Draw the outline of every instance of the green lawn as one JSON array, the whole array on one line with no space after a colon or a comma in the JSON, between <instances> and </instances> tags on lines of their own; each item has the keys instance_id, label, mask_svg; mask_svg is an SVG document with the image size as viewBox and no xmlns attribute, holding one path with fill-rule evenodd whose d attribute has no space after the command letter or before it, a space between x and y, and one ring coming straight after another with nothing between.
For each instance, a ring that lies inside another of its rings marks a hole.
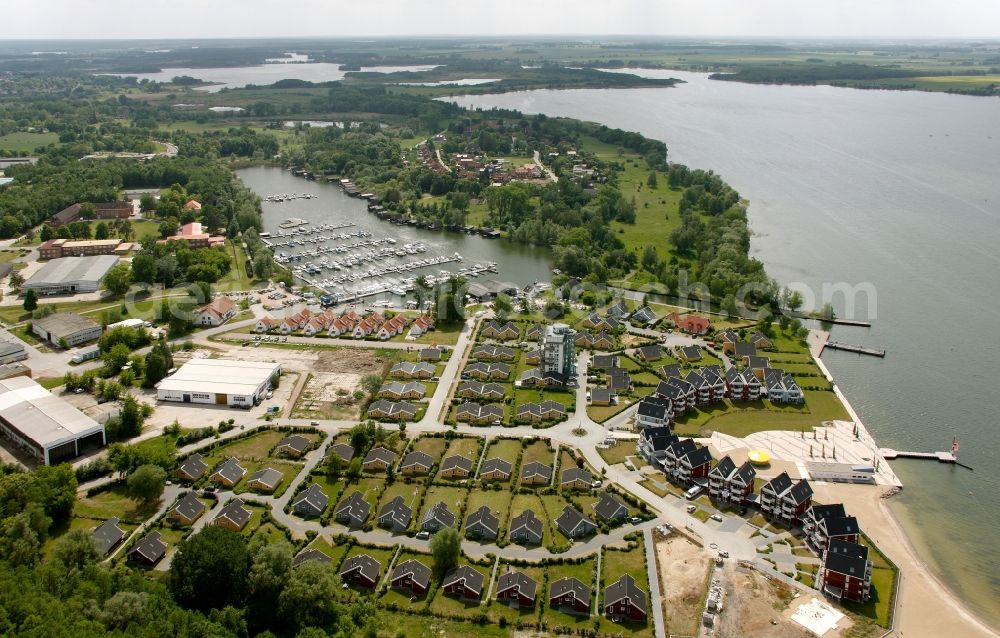
<instances>
[{"instance_id":1,"label":"green lawn","mask_svg":"<svg viewBox=\"0 0 1000 638\"><path fill-rule=\"evenodd\" d=\"M565 578L576 578L590 588L594 588L594 580L596 576L596 558L592 557L579 564L568 564L552 565L547 567L548 587L558 580ZM552 631L561 626L570 630L562 633L573 633L579 629L593 630L593 624L590 616L579 616L562 612L556 609L551 608L546 604L542 617ZM591 602L592 611L597 609L597 598L596 593L592 593ZM547 602L549 593L547 590L541 593Z\"/></svg>"},{"instance_id":2,"label":"green lawn","mask_svg":"<svg viewBox=\"0 0 1000 638\"><path fill-rule=\"evenodd\" d=\"M466 517L485 505L496 515L500 522L498 539L505 539L508 528L506 524L509 518L511 499L511 493L506 490L496 490L474 489L469 494L466 506ZM464 534L465 520L461 524L462 533Z\"/></svg>"},{"instance_id":3,"label":"green lawn","mask_svg":"<svg viewBox=\"0 0 1000 638\"><path fill-rule=\"evenodd\" d=\"M594 422L602 423L629 407L631 404L622 397L619 397L618 404L609 406L597 406L589 405L587 408L587 414Z\"/></svg>"},{"instance_id":4,"label":"green lawn","mask_svg":"<svg viewBox=\"0 0 1000 638\"><path fill-rule=\"evenodd\" d=\"M530 567L512 566L501 562L498 568L497 579L508 570L522 572L537 583L535 604L531 607L513 609L505 604L496 601L496 585L494 585L493 599L488 609L489 617L497 621L501 618L505 618L509 624L524 623L533 623L538 619L541 609L547 601L547 595L543 590L545 569L541 567Z\"/></svg>"},{"instance_id":5,"label":"green lawn","mask_svg":"<svg viewBox=\"0 0 1000 638\"><path fill-rule=\"evenodd\" d=\"M843 602L844 607L850 611L874 621L878 625L885 628L890 627L892 609L891 604L896 578L898 577L898 569L886 561L879 553L870 539L862 534L862 544L870 548L869 558L872 562L871 598L864 604L847 601Z\"/></svg>"},{"instance_id":6,"label":"green lawn","mask_svg":"<svg viewBox=\"0 0 1000 638\"><path fill-rule=\"evenodd\" d=\"M344 544L338 545L333 545L322 536L318 536L315 540L306 547L306 549L316 549L331 557L332 561L332 565L334 569L338 569L348 550L348 545Z\"/></svg>"},{"instance_id":7,"label":"green lawn","mask_svg":"<svg viewBox=\"0 0 1000 638\"><path fill-rule=\"evenodd\" d=\"M159 504L155 502L149 505L144 505L126 496L124 486L119 486L103 491L91 497L83 497L78 499L74 506L74 515L82 517L97 519L105 519L118 516L122 521L140 523L156 512Z\"/></svg>"},{"instance_id":8,"label":"green lawn","mask_svg":"<svg viewBox=\"0 0 1000 638\"><path fill-rule=\"evenodd\" d=\"M344 555L344 560L358 555L367 554L376 560L381 564L381 568L379 576L380 581L386 575L386 571L395 552L394 547L379 547L356 544Z\"/></svg>"},{"instance_id":9,"label":"green lawn","mask_svg":"<svg viewBox=\"0 0 1000 638\"><path fill-rule=\"evenodd\" d=\"M423 436L414 441L412 445L410 451L421 451L431 456L436 463L440 461L448 443L444 437Z\"/></svg>"},{"instance_id":10,"label":"green lawn","mask_svg":"<svg viewBox=\"0 0 1000 638\"><path fill-rule=\"evenodd\" d=\"M59 135L55 133L23 132L15 132L0 136L0 151L2 154L13 153L30 153L34 152L36 148L59 142Z\"/></svg>"},{"instance_id":11,"label":"green lawn","mask_svg":"<svg viewBox=\"0 0 1000 638\"><path fill-rule=\"evenodd\" d=\"M442 458L447 458L448 456L457 455L463 456L473 461L473 470L479 458L481 446L481 439L478 437L459 437L452 440Z\"/></svg>"},{"instance_id":12,"label":"green lawn","mask_svg":"<svg viewBox=\"0 0 1000 638\"><path fill-rule=\"evenodd\" d=\"M471 617L478 614L481 609L481 601L467 601L447 595L442 591L438 591L435 596L430 606L430 610L435 614L447 616L460 616ZM463 557L459 559L459 565L468 565L484 575L482 597L486 598L491 567L473 564L467 558ZM432 583L433 587L437 583ZM461 635L470 635L466 633Z\"/></svg>"},{"instance_id":13,"label":"green lawn","mask_svg":"<svg viewBox=\"0 0 1000 638\"><path fill-rule=\"evenodd\" d=\"M511 463L512 469L515 466L522 449L520 440L499 438L492 440L489 447L486 452L484 459L498 458L503 459Z\"/></svg>"},{"instance_id":14,"label":"green lawn","mask_svg":"<svg viewBox=\"0 0 1000 638\"><path fill-rule=\"evenodd\" d=\"M543 523L543 537L541 543L542 546L555 542L556 538L555 532L552 526L552 522L546 514L542 500L539 496L532 494L515 494L510 505L510 520L516 517L528 509L533 510L535 514ZM509 519L504 527L510 531L510 521Z\"/></svg>"},{"instance_id":15,"label":"green lawn","mask_svg":"<svg viewBox=\"0 0 1000 638\"><path fill-rule=\"evenodd\" d=\"M415 512L416 524L418 526L424 515L436 504L443 501L456 519L456 526L461 531L464 526L464 519L462 515L465 502L468 495L468 490L458 487L434 485L428 488L423 500L423 508L419 513Z\"/></svg>"},{"instance_id":16,"label":"green lawn","mask_svg":"<svg viewBox=\"0 0 1000 638\"><path fill-rule=\"evenodd\" d=\"M395 480L392 485L386 486L380 496L378 507L375 511L376 518L382 507L398 496L401 496L406 504L414 511L419 504L421 495L424 489L424 484L417 482L407 483L401 480ZM411 519L409 528L413 529L416 525L417 518L414 515Z\"/></svg>"},{"instance_id":17,"label":"green lawn","mask_svg":"<svg viewBox=\"0 0 1000 638\"><path fill-rule=\"evenodd\" d=\"M554 450L549 448L548 442L542 440L536 440L525 448L522 457L522 466L533 461L537 461L551 467L553 462L554 454Z\"/></svg>"},{"instance_id":18,"label":"green lawn","mask_svg":"<svg viewBox=\"0 0 1000 638\"><path fill-rule=\"evenodd\" d=\"M246 465L247 473L243 480L232 490L236 493L241 493L245 492L258 493L249 489L247 483L252 475L257 471L266 468L271 468L281 472L283 476L281 481L275 490L272 495L276 498L281 496L287 489L294 479L303 468L302 464L293 463L285 461L276 461L272 459Z\"/></svg>"}]
</instances>

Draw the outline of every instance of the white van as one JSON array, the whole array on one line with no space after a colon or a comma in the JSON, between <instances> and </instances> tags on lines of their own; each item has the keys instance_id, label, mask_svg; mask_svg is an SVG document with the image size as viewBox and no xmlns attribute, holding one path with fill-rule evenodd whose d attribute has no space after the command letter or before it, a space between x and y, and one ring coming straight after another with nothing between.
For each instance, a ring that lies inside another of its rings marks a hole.
<instances>
[{"instance_id":1,"label":"white van","mask_svg":"<svg viewBox=\"0 0 1000 638\"><path fill-rule=\"evenodd\" d=\"M685 498L688 500L692 500L698 497L705 491L705 487L701 485L696 485L685 492Z\"/></svg>"}]
</instances>

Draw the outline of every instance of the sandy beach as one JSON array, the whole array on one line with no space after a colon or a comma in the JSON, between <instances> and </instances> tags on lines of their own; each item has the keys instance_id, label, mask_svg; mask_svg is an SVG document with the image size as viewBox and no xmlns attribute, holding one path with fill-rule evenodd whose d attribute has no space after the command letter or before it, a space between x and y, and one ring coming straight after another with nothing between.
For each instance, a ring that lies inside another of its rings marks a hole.
<instances>
[{"instance_id":1,"label":"sandy beach","mask_svg":"<svg viewBox=\"0 0 1000 638\"><path fill-rule=\"evenodd\" d=\"M848 512L858 518L862 529L899 568L901 575L893 636L913 637L998 638L1000 634L971 612L937 577L916 552L905 532L880 495L881 490L864 485L830 484L814 484L815 499L822 503L843 502Z\"/></svg>"}]
</instances>

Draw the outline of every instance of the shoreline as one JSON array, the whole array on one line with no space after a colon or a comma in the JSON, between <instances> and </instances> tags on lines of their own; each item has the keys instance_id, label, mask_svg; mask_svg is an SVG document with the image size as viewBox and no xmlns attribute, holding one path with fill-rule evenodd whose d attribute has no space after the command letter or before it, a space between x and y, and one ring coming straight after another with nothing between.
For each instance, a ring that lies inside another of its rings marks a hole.
<instances>
[{"instance_id":1,"label":"shoreline","mask_svg":"<svg viewBox=\"0 0 1000 638\"><path fill-rule=\"evenodd\" d=\"M871 502L871 486L854 486L843 484L817 485L817 492L829 491L845 502L851 502L850 513L864 519L863 530L896 565L899 571L892 627L885 635L893 633L903 636L905 628L913 635L945 635L958 629L956 620L964 621L966 627L962 630L976 632L971 634L963 633L957 635L977 635L992 638L1000 638L1000 634L990 626L989 622L961 600L956 593L920 555L909 532L878 492L877 501ZM848 399L840 389L831 373L819 357L822 347L812 350L829 337L828 331L810 330L810 349L814 360L833 386L833 390L864 436L874 440ZM954 614L942 609L935 609L934 602L943 599ZM866 489L866 498L859 499L854 487ZM891 536L878 538L878 529ZM911 578L922 574L929 578ZM889 463L883 458L882 463Z\"/></svg>"}]
</instances>

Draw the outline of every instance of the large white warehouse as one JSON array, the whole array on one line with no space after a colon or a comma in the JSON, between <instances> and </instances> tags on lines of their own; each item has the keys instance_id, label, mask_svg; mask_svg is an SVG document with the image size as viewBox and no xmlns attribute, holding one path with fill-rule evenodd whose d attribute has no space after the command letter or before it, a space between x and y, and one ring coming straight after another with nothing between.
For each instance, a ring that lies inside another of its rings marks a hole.
<instances>
[{"instance_id":1,"label":"large white warehouse","mask_svg":"<svg viewBox=\"0 0 1000 638\"><path fill-rule=\"evenodd\" d=\"M173 374L157 383L157 399L164 401L224 405L248 409L260 403L271 386L272 379L282 373L280 364L267 362L239 361L220 359L193 359L185 364Z\"/></svg>"},{"instance_id":2,"label":"large white warehouse","mask_svg":"<svg viewBox=\"0 0 1000 638\"><path fill-rule=\"evenodd\" d=\"M102 447L105 443L105 427L26 376L20 376L0 380L0 432L5 438L33 456L42 464L54 464L70 460L85 453Z\"/></svg>"}]
</instances>

